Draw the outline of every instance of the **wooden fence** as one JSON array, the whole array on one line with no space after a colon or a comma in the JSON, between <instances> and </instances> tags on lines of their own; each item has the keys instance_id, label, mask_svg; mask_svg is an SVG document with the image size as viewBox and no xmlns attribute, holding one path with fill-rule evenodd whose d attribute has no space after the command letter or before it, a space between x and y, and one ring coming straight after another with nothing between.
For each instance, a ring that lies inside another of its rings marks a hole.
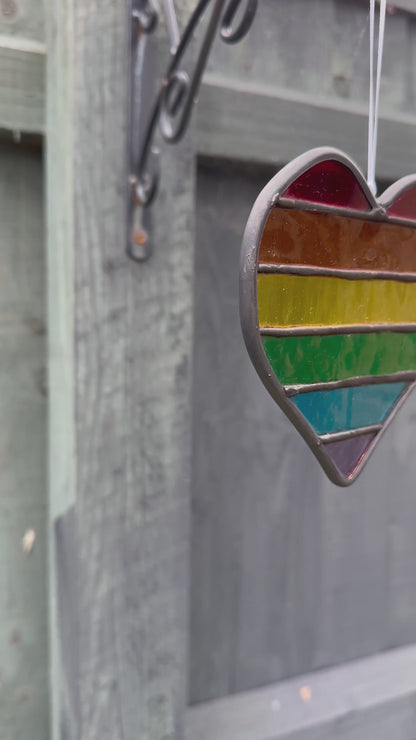
<instances>
[{"instance_id":1,"label":"wooden fence","mask_svg":"<svg viewBox=\"0 0 416 740\"><path fill-rule=\"evenodd\" d=\"M416 740L416 557L415 438L416 398L410 399L355 486L345 492L328 483L305 446L260 385L245 353L238 324L237 287L238 253L244 223L257 192L276 168L306 149L323 144L339 146L365 166L368 80L368 3L364 0L262 0L251 34L233 49L216 42L199 96L193 127L179 146L163 147L161 187L154 210L154 256L145 264L133 264L125 255L126 234L129 18L126 0L44 0L1 0L0 7L0 237L2 305L0 381L3 417L0 429L0 583L0 738L6 740L389 740ZM389 7L381 95L378 179L386 183L416 169L416 2L403 0ZM157 63L161 75L168 55L163 18L157 32ZM177 1L182 26L194 3Z\"/></svg>"}]
</instances>

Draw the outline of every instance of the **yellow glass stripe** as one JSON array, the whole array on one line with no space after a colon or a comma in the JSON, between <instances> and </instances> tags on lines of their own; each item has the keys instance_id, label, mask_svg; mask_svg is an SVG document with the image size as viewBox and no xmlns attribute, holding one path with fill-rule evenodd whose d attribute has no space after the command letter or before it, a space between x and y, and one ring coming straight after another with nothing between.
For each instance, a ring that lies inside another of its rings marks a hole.
<instances>
[{"instance_id":1,"label":"yellow glass stripe","mask_svg":"<svg viewBox=\"0 0 416 740\"><path fill-rule=\"evenodd\" d=\"M318 326L399 323L416 323L416 283L404 283L386 280L352 280L330 277L297 276L282 274L259 274L257 278L259 323L261 327Z\"/></svg>"}]
</instances>

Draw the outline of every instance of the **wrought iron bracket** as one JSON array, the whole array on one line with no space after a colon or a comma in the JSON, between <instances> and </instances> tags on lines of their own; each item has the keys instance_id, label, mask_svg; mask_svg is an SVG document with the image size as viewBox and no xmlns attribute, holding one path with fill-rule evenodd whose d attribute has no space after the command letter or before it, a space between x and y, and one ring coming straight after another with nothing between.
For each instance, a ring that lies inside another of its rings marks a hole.
<instances>
[{"instance_id":1,"label":"wrought iron bracket","mask_svg":"<svg viewBox=\"0 0 416 740\"><path fill-rule=\"evenodd\" d=\"M170 43L170 61L159 89L153 98L153 59L154 51L151 36L157 25L159 10L155 0L131 0L131 127L129 187L131 195L129 206L129 227L127 251L130 257L138 261L146 260L151 255L150 222L147 209L156 196L159 177L159 152L154 145L155 135L159 127L165 141L173 145L182 138L188 126L210 50L218 29L222 40L230 44L236 43L245 36L252 24L257 8L257 0L199 0L181 37L172 0L163 0L164 10ZM212 8L192 71L181 68L185 55L204 13L211 4Z\"/></svg>"}]
</instances>

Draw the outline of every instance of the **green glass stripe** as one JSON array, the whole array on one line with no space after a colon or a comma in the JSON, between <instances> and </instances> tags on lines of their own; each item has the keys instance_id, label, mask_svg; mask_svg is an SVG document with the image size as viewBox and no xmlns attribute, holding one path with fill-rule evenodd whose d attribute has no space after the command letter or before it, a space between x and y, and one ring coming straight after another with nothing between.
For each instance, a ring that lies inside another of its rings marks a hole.
<instances>
[{"instance_id":1,"label":"green glass stripe","mask_svg":"<svg viewBox=\"0 0 416 740\"><path fill-rule=\"evenodd\" d=\"M266 355L279 381L284 385L336 381L352 377L376 375L387 375L395 372L416 370L416 333L399 333L388 332L367 334L287 336L283 337L263 336L262 341Z\"/></svg>"}]
</instances>

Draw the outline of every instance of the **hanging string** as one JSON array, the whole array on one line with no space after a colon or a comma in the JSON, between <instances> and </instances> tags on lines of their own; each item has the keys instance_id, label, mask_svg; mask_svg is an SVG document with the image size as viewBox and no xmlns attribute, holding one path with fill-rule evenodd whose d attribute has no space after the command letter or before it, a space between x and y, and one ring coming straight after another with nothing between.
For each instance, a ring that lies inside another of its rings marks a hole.
<instances>
[{"instance_id":1,"label":"hanging string","mask_svg":"<svg viewBox=\"0 0 416 740\"><path fill-rule=\"evenodd\" d=\"M374 53L375 31L375 0L370 0L370 70L369 103L368 140L368 157L367 178L368 184L374 194L378 191L375 180L377 142L379 109L379 99L381 79L382 60L383 56L386 7L387 0L380 0L380 7L378 37L377 57L376 80L374 86Z\"/></svg>"}]
</instances>

